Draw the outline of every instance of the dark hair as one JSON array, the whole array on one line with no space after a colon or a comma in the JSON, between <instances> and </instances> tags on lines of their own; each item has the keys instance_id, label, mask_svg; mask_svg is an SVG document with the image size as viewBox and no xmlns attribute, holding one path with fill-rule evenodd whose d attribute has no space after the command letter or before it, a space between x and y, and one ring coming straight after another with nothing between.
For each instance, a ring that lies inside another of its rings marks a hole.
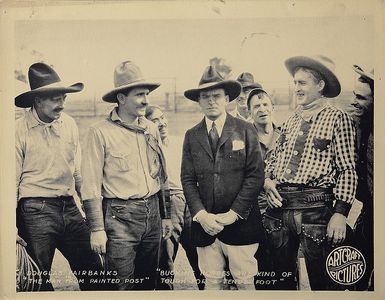
<instances>
[{"instance_id":1,"label":"dark hair","mask_svg":"<svg viewBox=\"0 0 385 300\"><path fill-rule=\"evenodd\" d=\"M267 96L270 100L270 101L273 106L273 102L271 98L265 91L261 90L262 91L257 92L250 97L247 98L247 105L249 112L250 110L250 105L251 99L255 96L256 96L260 99L259 95L263 94Z\"/></svg>"},{"instance_id":2,"label":"dark hair","mask_svg":"<svg viewBox=\"0 0 385 300\"><path fill-rule=\"evenodd\" d=\"M160 110L161 112L162 110L159 106L155 105L149 105L146 107L145 116L148 120L152 114L153 114L156 109Z\"/></svg>"},{"instance_id":3,"label":"dark hair","mask_svg":"<svg viewBox=\"0 0 385 300\"><path fill-rule=\"evenodd\" d=\"M361 75L358 79L358 81L362 82L363 83L367 83L369 86L371 90L372 96L374 96L374 80L369 79L369 78L362 76Z\"/></svg>"}]
</instances>

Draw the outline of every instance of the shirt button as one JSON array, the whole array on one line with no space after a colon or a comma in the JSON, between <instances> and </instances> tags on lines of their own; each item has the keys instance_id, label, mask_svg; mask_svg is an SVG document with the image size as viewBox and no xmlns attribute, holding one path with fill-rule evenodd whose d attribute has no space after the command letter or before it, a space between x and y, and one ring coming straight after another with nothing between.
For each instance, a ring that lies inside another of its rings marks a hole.
<instances>
[{"instance_id":1,"label":"shirt button","mask_svg":"<svg viewBox=\"0 0 385 300\"><path fill-rule=\"evenodd\" d=\"M293 153L295 154L293 155L298 155L298 151L296 150L295 149Z\"/></svg>"},{"instance_id":2,"label":"shirt button","mask_svg":"<svg viewBox=\"0 0 385 300\"><path fill-rule=\"evenodd\" d=\"M298 135L299 134L301 136L305 133L303 131L299 131Z\"/></svg>"},{"instance_id":3,"label":"shirt button","mask_svg":"<svg viewBox=\"0 0 385 300\"><path fill-rule=\"evenodd\" d=\"M286 173L289 174L291 173L291 170L290 169L286 169Z\"/></svg>"}]
</instances>

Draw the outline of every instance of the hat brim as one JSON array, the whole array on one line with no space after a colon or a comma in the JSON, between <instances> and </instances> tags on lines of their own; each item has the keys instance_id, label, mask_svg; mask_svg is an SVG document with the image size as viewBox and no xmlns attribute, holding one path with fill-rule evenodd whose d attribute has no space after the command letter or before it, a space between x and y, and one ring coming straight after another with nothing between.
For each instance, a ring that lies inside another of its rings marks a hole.
<instances>
[{"instance_id":1,"label":"hat brim","mask_svg":"<svg viewBox=\"0 0 385 300\"><path fill-rule=\"evenodd\" d=\"M323 93L324 97L332 98L337 96L341 93L341 88L340 83L334 72L318 61L309 57L303 56L296 56L291 58L290 58L285 61L285 65L290 74L294 76L295 69L298 67L303 67L312 69L318 71L322 76L325 82L325 87Z\"/></svg>"},{"instance_id":2,"label":"hat brim","mask_svg":"<svg viewBox=\"0 0 385 300\"><path fill-rule=\"evenodd\" d=\"M160 83L159 83L138 82L134 83L133 83L118 87L105 94L102 98L105 102L113 103L117 102L116 94L133 88L143 87L149 89L149 92L151 92L160 86Z\"/></svg>"},{"instance_id":3,"label":"hat brim","mask_svg":"<svg viewBox=\"0 0 385 300\"><path fill-rule=\"evenodd\" d=\"M374 74L366 72L363 70L357 65L353 65L353 70L357 73L363 77L365 77L367 79L374 81Z\"/></svg>"},{"instance_id":4,"label":"hat brim","mask_svg":"<svg viewBox=\"0 0 385 300\"><path fill-rule=\"evenodd\" d=\"M230 102L237 98L239 95L241 91L241 85L239 82L232 80L225 80L225 81L209 83L201 85L201 86L196 89L192 89L184 91L184 96L190 100L197 102L199 101L200 93L200 92L209 90L217 88L222 88L226 91L225 92L229 97L229 102Z\"/></svg>"},{"instance_id":5,"label":"hat brim","mask_svg":"<svg viewBox=\"0 0 385 300\"><path fill-rule=\"evenodd\" d=\"M39 88L29 91L23 93L15 97L15 104L17 107L24 108L32 107L34 100L35 96L40 96L56 94L63 94L79 92L84 89L84 84L79 82L67 87L43 87Z\"/></svg>"}]
</instances>

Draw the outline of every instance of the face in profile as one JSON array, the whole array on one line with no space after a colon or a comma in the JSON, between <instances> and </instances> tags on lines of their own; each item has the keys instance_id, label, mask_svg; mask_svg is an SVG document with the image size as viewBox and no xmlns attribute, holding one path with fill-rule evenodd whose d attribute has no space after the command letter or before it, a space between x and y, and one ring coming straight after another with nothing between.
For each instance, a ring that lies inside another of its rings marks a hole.
<instances>
[{"instance_id":1,"label":"face in profile","mask_svg":"<svg viewBox=\"0 0 385 300\"><path fill-rule=\"evenodd\" d=\"M225 93L225 89L211 89L213 90L202 91L200 92L199 103L200 107L207 118L214 121L224 113L225 113L226 106L229 101L229 97Z\"/></svg>"},{"instance_id":2,"label":"face in profile","mask_svg":"<svg viewBox=\"0 0 385 300\"><path fill-rule=\"evenodd\" d=\"M373 108L373 104L374 100L371 89L368 83L364 82L361 82L358 77L355 81L354 86L354 92L353 90L354 97L350 106L350 111L349 111L353 116L358 117L362 117L372 112Z\"/></svg>"},{"instance_id":3,"label":"face in profile","mask_svg":"<svg viewBox=\"0 0 385 300\"><path fill-rule=\"evenodd\" d=\"M294 94L298 105L306 106L307 105L320 98L324 85L324 81L322 80L318 82L314 76L309 72L302 69L298 69L294 75Z\"/></svg>"}]
</instances>

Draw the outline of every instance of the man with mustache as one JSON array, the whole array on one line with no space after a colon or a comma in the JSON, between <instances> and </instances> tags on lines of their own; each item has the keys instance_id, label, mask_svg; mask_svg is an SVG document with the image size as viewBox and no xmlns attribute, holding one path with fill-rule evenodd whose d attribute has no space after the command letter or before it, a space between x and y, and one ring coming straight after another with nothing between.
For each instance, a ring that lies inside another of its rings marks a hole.
<instances>
[{"instance_id":1,"label":"man with mustache","mask_svg":"<svg viewBox=\"0 0 385 300\"><path fill-rule=\"evenodd\" d=\"M193 101L198 102L205 116L201 122L186 132L184 142L181 175L183 190L193 219L192 230L193 243L197 246L199 267L206 279L205 289L225 289L226 266L228 260L228 266L237 288L247 290L254 289L254 277L258 271L257 262L254 256L258 248L258 243L264 235L261 226L261 218L257 198L262 186L264 177L262 157L256 131L252 124L234 117L226 113L225 109L228 102L235 100L239 95L242 86L236 81L224 80L213 66L209 66L205 70L197 88L185 91L184 96Z\"/></svg>"},{"instance_id":2,"label":"man with mustache","mask_svg":"<svg viewBox=\"0 0 385 300\"><path fill-rule=\"evenodd\" d=\"M58 75L49 65L42 63L36 63L30 66L28 74L31 91L23 93L15 98L15 106L23 108L29 108L21 118L16 121L16 187L18 204L17 209L18 242L26 247L29 254L36 263L42 273L40 291L53 291L53 287L50 281L50 272L55 250L59 250L68 261L72 270L79 280L79 286L81 290L90 290L97 289L99 285L89 281L98 277L97 273L100 268L97 255L92 252L90 245L90 231L73 198L75 191L79 194L82 182L80 171L81 152L77 125L71 117L62 112L67 94L82 91L83 83L77 83L67 87L62 85Z\"/></svg>"},{"instance_id":3,"label":"man with mustache","mask_svg":"<svg viewBox=\"0 0 385 300\"><path fill-rule=\"evenodd\" d=\"M91 246L95 252L106 255L106 268L116 275L114 288L121 290L154 290L155 282L161 234L166 239L170 236L172 227L170 216L166 166L161 143L161 138L156 125L144 117L148 101L148 94L160 86L160 84L146 81L137 65L129 60L119 64L114 71L115 88L103 96L104 101L118 104L107 118L91 126L87 138L87 145L83 168L84 183L82 189L83 205L91 227Z\"/></svg>"},{"instance_id":4,"label":"man with mustache","mask_svg":"<svg viewBox=\"0 0 385 300\"><path fill-rule=\"evenodd\" d=\"M252 116L250 111L248 107L247 100L248 95L251 90L257 88L262 88L262 86L258 83L254 81L254 77L251 73L247 72L243 72L245 73L241 73L238 77L237 80L241 85L242 89L240 95L237 97L236 102L236 106L235 110L231 113L233 116L245 121L249 122L253 122Z\"/></svg>"},{"instance_id":5,"label":"man with mustache","mask_svg":"<svg viewBox=\"0 0 385 300\"><path fill-rule=\"evenodd\" d=\"M149 105L146 110L146 118L155 123L158 127L164 148L169 178L170 195L171 205L171 218L173 225L172 236L168 239L162 239L160 253L158 277L157 278L157 290L172 290L174 277L174 261L176 257L178 249L180 243L184 249L188 260L196 278L198 288L201 290L204 288L204 277L201 273L198 266L198 260L196 248L192 245L191 236L191 224L192 220L190 212L187 206L180 180L180 170L182 146L182 142L180 138L175 136L169 136L168 127L168 120L160 107L153 105Z\"/></svg>"},{"instance_id":6,"label":"man with mustache","mask_svg":"<svg viewBox=\"0 0 385 300\"><path fill-rule=\"evenodd\" d=\"M373 259L374 255L374 232L374 213L373 190L373 173L374 157L373 153L374 145L373 127L374 113L374 69L369 72L354 64L353 69L356 73L356 77L354 85L354 98L352 102L350 111L357 128L358 161L357 165L358 183L356 198L364 204L361 213L356 222L355 227L357 246L364 256L366 261L367 267L363 278L356 285L358 290L374 290L374 282L373 273L374 263Z\"/></svg>"},{"instance_id":7,"label":"man with mustache","mask_svg":"<svg viewBox=\"0 0 385 300\"><path fill-rule=\"evenodd\" d=\"M282 132L266 164L264 189L268 197L269 207L264 215L263 224L267 233L273 268L279 274L291 274L278 282L278 289L297 289L296 264L298 248L301 243L306 264L311 290L339 289L344 287L335 286L326 271L325 260L332 246L338 246L345 240L347 228L346 220L355 196L357 184L357 175L355 169L355 129L352 119L344 112L328 104L327 99L338 96L341 90L339 81L334 72L334 62L325 56L297 56L285 60L286 67L294 79L294 93L299 106L296 110L282 126Z\"/></svg>"}]
</instances>

